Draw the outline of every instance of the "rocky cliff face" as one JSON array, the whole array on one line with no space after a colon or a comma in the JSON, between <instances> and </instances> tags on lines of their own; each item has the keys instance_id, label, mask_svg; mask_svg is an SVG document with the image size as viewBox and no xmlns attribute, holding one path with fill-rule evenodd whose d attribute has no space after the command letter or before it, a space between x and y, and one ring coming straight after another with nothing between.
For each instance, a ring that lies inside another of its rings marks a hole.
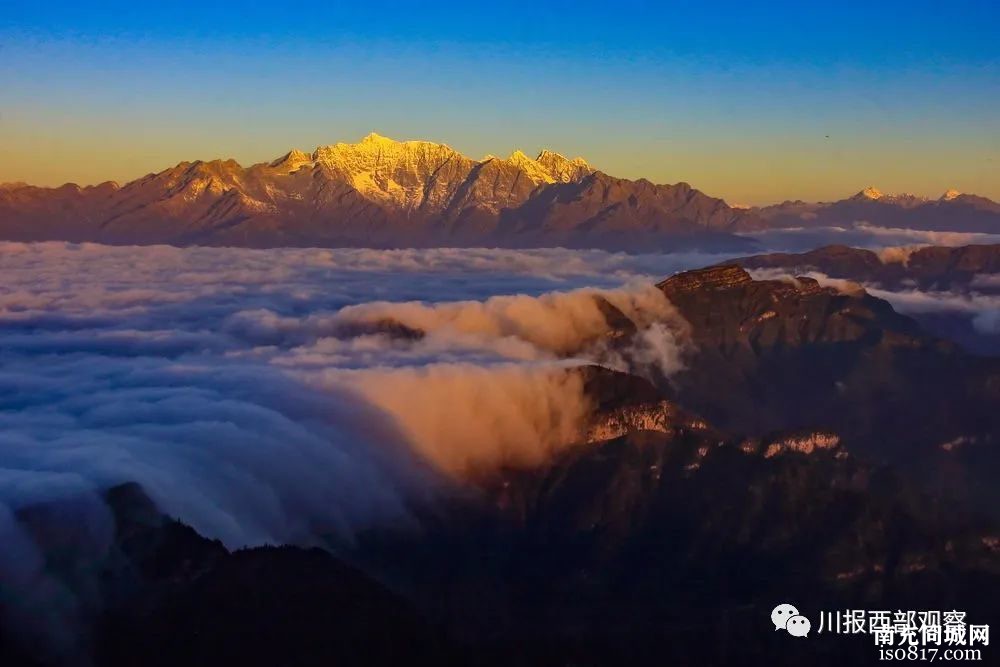
<instances>
[{"instance_id":1,"label":"rocky cliff face","mask_svg":"<svg viewBox=\"0 0 1000 667\"><path fill-rule=\"evenodd\" d=\"M928 246L887 248L879 252L843 246L829 246L798 254L779 253L755 256L734 260L739 265L766 274L817 272L831 278L853 281L886 293L887 298L899 298L904 305L916 296L920 299L911 307L913 317L929 332L959 344L971 352L991 356L1000 355L1000 340L990 303L1000 292L1000 244L957 247Z\"/></svg>"},{"instance_id":2,"label":"rocky cliff face","mask_svg":"<svg viewBox=\"0 0 1000 667\"><path fill-rule=\"evenodd\" d=\"M54 190L14 184L0 188L0 237L17 240L84 240L117 243L191 243L260 246L291 245L367 246L478 245L573 245L589 247L631 247L640 243L671 247L673 237L710 247L746 247L750 245L728 233L760 226L755 217L682 184L671 186L615 179L596 171L581 158L569 159L547 150L532 158L517 150L507 158L471 159L444 145L423 141L398 142L372 133L357 144L340 143L318 148L311 154L295 150L273 161L244 168L233 160L185 163L121 186L111 183L85 188L69 185Z\"/></svg>"},{"instance_id":3,"label":"rocky cliff face","mask_svg":"<svg viewBox=\"0 0 1000 667\"><path fill-rule=\"evenodd\" d=\"M878 339L918 344L933 344L921 339L919 328L912 320L896 313L888 303L870 296L862 290L841 291L832 287L823 287L815 280L804 276L786 280L753 280L745 270L735 265L726 265L680 273L657 285L692 325L696 343L704 350L711 346L720 347L727 355L761 351L778 346L795 347L820 343L852 343Z\"/></svg>"},{"instance_id":4,"label":"rocky cliff face","mask_svg":"<svg viewBox=\"0 0 1000 667\"><path fill-rule=\"evenodd\" d=\"M776 431L816 431L834 434L848 451L891 462L932 487L950 489L972 507L993 507L1000 499L988 479L1000 472L997 435L1000 431L1000 367L996 358L980 358L924 332L916 322L895 312L888 303L856 288L843 292L810 279L752 280L743 268L727 265L678 274L658 285L690 325L691 349L682 371L670 379L674 399L681 407L701 415L722 430L761 437ZM940 446L958 438L977 443L971 450L961 447L947 453Z\"/></svg>"},{"instance_id":5,"label":"rocky cliff face","mask_svg":"<svg viewBox=\"0 0 1000 667\"><path fill-rule=\"evenodd\" d=\"M669 393L659 389L646 379L631 374L614 371L600 366L584 366L575 370L582 375L584 382L584 392L593 407L583 440L589 444L615 439L630 433L646 431L668 434L691 431L700 433L712 438L714 432L704 420L680 408L670 397Z\"/></svg>"}]
</instances>

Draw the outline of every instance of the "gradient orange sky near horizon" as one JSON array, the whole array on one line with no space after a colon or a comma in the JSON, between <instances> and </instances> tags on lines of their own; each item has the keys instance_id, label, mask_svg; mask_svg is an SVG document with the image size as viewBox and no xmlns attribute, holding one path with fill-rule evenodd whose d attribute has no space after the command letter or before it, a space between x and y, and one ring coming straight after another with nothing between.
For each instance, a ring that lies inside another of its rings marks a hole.
<instances>
[{"instance_id":1,"label":"gradient orange sky near horizon","mask_svg":"<svg viewBox=\"0 0 1000 667\"><path fill-rule=\"evenodd\" d=\"M372 131L398 140L421 139L444 143L473 158L550 149L571 157L580 156L610 175L667 183L685 182L734 204L761 204L789 199L834 200L873 185L884 191L937 197L950 187L1000 200L1000 58L992 28L1000 12L992 2L970 2L942 22L939 4L918 1L810 7L784 1L753 9L732 1L706 8L694 3L622 3L620 15L595 14L586 2L540 6L514 3L506 15L470 7L463 14L447 3L420 11L391 3L380 9L332 6L301 11L247 8L226 2L205 2L196 13L110 2L97 8L59 2L43 7L12 1L0 33L0 182L22 181L46 186L131 180L187 160L234 158L244 165L272 160L290 150L358 140Z\"/></svg>"}]
</instances>

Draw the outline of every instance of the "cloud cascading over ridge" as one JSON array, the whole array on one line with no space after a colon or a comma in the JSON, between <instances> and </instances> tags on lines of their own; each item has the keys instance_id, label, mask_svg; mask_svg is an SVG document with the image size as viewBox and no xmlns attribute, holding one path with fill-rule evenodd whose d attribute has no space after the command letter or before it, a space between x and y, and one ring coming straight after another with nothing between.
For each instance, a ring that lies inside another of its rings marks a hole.
<instances>
[{"instance_id":1,"label":"cloud cascading over ridge","mask_svg":"<svg viewBox=\"0 0 1000 667\"><path fill-rule=\"evenodd\" d=\"M391 416L420 456L445 473L460 478L485 472L500 466L520 467L540 464L560 449L581 440L591 406L584 392L580 375L557 365L505 364L482 366L471 364L434 364L430 366L327 373L323 379L328 386L350 385L361 395Z\"/></svg>"},{"instance_id":2,"label":"cloud cascading over ridge","mask_svg":"<svg viewBox=\"0 0 1000 667\"><path fill-rule=\"evenodd\" d=\"M509 410L525 403L514 390L518 386L539 405L551 405L546 417L523 415L544 452L565 441L582 411L576 397L561 407L552 395L576 396L564 378L566 363L594 363L665 377L683 364L683 324L651 282L674 271L719 261L725 257L696 254L632 256L598 251L442 249L411 251L300 249L269 250L0 243L4 281L0 289L0 417L5 468L21 476L5 476L0 495L10 511L52 495L60 482L73 489L98 488L124 481L139 481L165 510L231 545L307 540L318 531L348 536L359 521L405 516L407 500L438 472L450 473L509 459L534 460L504 433L472 457L457 451L462 426L440 437L385 388L402 383L472 414L494 414L521 434ZM639 330L623 340L609 339L608 313L616 309L636 323ZM991 330L993 303L961 302L983 330ZM304 481L320 478L344 480L320 492ZM911 310L922 296L886 295ZM495 384L497 396L475 395L468 387ZM415 333L402 336L381 326L390 321ZM362 408L380 417L353 417ZM467 396L475 408L455 403Z\"/></svg>"},{"instance_id":3,"label":"cloud cascading over ridge","mask_svg":"<svg viewBox=\"0 0 1000 667\"><path fill-rule=\"evenodd\" d=\"M647 343L637 335L635 353L627 357L602 343L609 328L596 299L605 299L645 326L670 317L669 303L648 285L614 287L643 276L655 258L568 251L370 251L125 248L50 243L4 244L0 315L3 364L0 368L0 443L4 464L0 498L12 517L25 505L137 480L163 510L230 545L311 541L319 534L348 536L367 521L405 519L408 505L441 470L450 474L503 461L537 461L538 453L565 444L579 429L586 402L564 364L598 361L613 365L648 364L668 373L680 360L669 328ZM457 397L470 399L462 418L441 436L425 422L431 408L414 412L392 396L399 383L443 406L458 406ZM401 339L376 332L345 335L343 327L385 317L423 329L420 339ZM460 434L478 428L467 421L485 416L505 425L466 456ZM411 301L463 296L456 302Z\"/></svg>"},{"instance_id":4,"label":"cloud cascading over ridge","mask_svg":"<svg viewBox=\"0 0 1000 667\"><path fill-rule=\"evenodd\" d=\"M101 562L112 546L113 522L100 494L113 485L137 481L160 509L231 548L271 543L348 544L357 531L373 524L410 522L413 508L447 492L455 482L498 465L530 465L578 438L590 407L571 365L597 359L621 364L667 360L672 341L642 345L630 359L598 343L609 327L596 305L598 294L648 321L667 311L666 300L641 287L620 287L656 266L657 258L568 251L368 251L127 248L51 243L0 245L0 544L0 584L19 605L4 608L26 642L50 654L73 654L79 620L100 604L87 581L68 584L48 571L24 510L40 506L86 562ZM413 339L344 330L375 311L400 320L422 311L428 331Z\"/></svg>"}]
</instances>

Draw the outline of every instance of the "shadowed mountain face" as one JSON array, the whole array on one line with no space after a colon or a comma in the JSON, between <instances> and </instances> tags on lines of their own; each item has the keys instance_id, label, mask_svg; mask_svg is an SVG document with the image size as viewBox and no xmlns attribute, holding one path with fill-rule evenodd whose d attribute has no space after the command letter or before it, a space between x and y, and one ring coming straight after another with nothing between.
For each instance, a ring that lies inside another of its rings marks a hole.
<instances>
[{"instance_id":1,"label":"shadowed mountain face","mask_svg":"<svg viewBox=\"0 0 1000 667\"><path fill-rule=\"evenodd\" d=\"M412 605L371 578L323 550L288 547L265 547L229 552L219 542L206 539L187 526L161 514L138 485L128 484L109 489L104 495L113 523L112 541L99 550L87 547L84 530L75 535L64 527L59 504L34 506L22 511L19 518L40 545L47 546L48 557L40 583L53 589L49 613L72 611L74 643L24 647L31 634L16 631L28 611L19 606L18 591L6 591L0 602L0 612L9 625L0 623L0 653L5 665L39 664L154 665L313 665L350 664L394 665L413 660L414 664L451 664L451 656L440 633L424 621Z\"/></svg>"},{"instance_id":2,"label":"shadowed mountain face","mask_svg":"<svg viewBox=\"0 0 1000 667\"><path fill-rule=\"evenodd\" d=\"M681 662L703 664L843 664L849 660L871 661L870 643L812 643L790 648L762 622L778 599L810 600L811 610L847 608L933 608L948 604L978 605L974 615L991 618L997 609L988 598L1000 590L995 483L998 467L1000 367L925 334L915 322L861 290L845 294L803 278L796 282L754 280L739 266L723 266L677 274L659 285L691 327L685 370L656 386L636 378L592 369L585 384L600 416L589 432L597 437L532 470L506 470L480 482L481 500L424 519L421 535L375 535L362 548L363 556L452 633L486 645L504 662L596 664ZM406 562L393 556L408 543Z\"/></svg>"},{"instance_id":3,"label":"shadowed mountain face","mask_svg":"<svg viewBox=\"0 0 1000 667\"><path fill-rule=\"evenodd\" d=\"M980 196L949 191L935 201L912 195L886 195L873 188L867 188L850 198L830 203L811 203L800 201L787 201L776 205L752 209L772 227L846 226L861 222L881 227L940 231L995 232L1000 228L1000 204Z\"/></svg>"},{"instance_id":4,"label":"shadowed mountain face","mask_svg":"<svg viewBox=\"0 0 1000 667\"><path fill-rule=\"evenodd\" d=\"M1000 432L1000 359L970 356L955 345L926 335L914 320L896 313L888 303L859 289L843 292L803 277L793 280L753 280L746 271L733 264L679 274L658 285L691 325L694 349L684 370L672 380L685 405L722 428L754 433L805 427L830 429L864 451L912 463L926 455L928 463L941 457L948 443L962 437L991 451Z\"/></svg>"},{"instance_id":5,"label":"shadowed mountain face","mask_svg":"<svg viewBox=\"0 0 1000 667\"><path fill-rule=\"evenodd\" d=\"M287 547L265 547L229 553L216 542L209 542L185 526L151 513L143 523L134 523L134 500L122 496L136 491L120 487L110 491L116 512L120 554L127 572L110 570L106 580L131 586L113 602L99 619L94 636L95 652L101 665L133 665L140 654L145 664L264 665L268 664L311 665L350 664L394 665L411 661L420 664L453 664L441 634L425 621L412 605L370 577L322 550Z\"/></svg>"},{"instance_id":6,"label":"shadowed mountain face","mask_svg":"<svg viewBox=\"0 0 1000 667\"><path fill-rule=\"evenodd\" d=\"M854 459L843 450L802 447L808 436L765 443L712 440L694 430L680 428L666 432L639 432L565 453L543 469L505 474L486 492L478 510L454 510L435 524L428 521L420 538L396 536L369 545L365 557L376 563L450 633L491 651L484 664L617 664L622 657L637 664L785 664L789 650L809 664L842 664L847 657L868 660L869 642L827 642L788 648L765 622L776 599L808 600L810 616L822 609L945 606L961 600L978 608L968 613L986 618L992 609L984 594L1000 591L992 528L963 516L952 522L950 506L922 495L891 472ZM404 544L409 546L405 562L391 555Z\"/></svg>"},{"instance_id":7,"label":"shadowed mountain face","mask_svg":"<svg viewBox=\"0 0 1000 667\"><path fill-rule=\"evenodd\" d=\"M642 249L644 240L648 243L658 238L670 238L676 240L673 247L696 246L705 230L732 231L747 231L760 228L760 223L742 211L731 208L721 200L708 197L684 183L671 186L653 184L645 180L631 181L613 178L598 171L579 180L545 188L519 207L504 211L500 218L498 231L501 237L516 238L529 245L548 243L571 247L591 243L610 249Z\"/></svg>"},{"instance_id":8,"label":"shadowed mountain face","mask_svg":"<svg viewBox=\"0 0 1000 667\"><path fill-rule=\"evenodd\" d=\"M491 157L474 161L444 145L420 141L399 142L372 134L357 143L320 147L310 155L295 150L274 161L244 168L233 160L185 163L120 186L111 182L83 189L72 184L50 190L17 184L0 186L0 237L12 240L61 240L140 244L159 243L249 246L344 246L397 247L447 245L552 246L605 247L614 249L692 247L740 249L753 245L731 233L761 227L755 215L737 210L684 184L655 186L648 182L614 179L593 169L580 158L571 160L545 150L533 160L518 150L506 159Z\"/></svg>"}]
</instances>

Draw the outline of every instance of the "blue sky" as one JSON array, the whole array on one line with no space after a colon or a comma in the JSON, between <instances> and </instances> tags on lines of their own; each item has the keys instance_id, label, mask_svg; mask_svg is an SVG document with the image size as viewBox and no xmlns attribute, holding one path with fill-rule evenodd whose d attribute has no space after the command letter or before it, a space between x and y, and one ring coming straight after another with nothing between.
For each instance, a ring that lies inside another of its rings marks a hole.
<instances>
[{"instance_id":1,"label":"blue sky","mask_svg":"<svg viewBox=\"0 0 1000 667\"><path fill-rule=\"evenodd\" d=\"M867 184L935 196L950 186L1000 199L1000 49L995 42L1000 9L990 2L771 3L535 3L312 5L250 7L243 3L208 2L154 7L146 3L26 3L0 1L0 179L48 184L130 179L185 159L233 157L245 163L270 159L293 147L310 150L319 144L355 140L373 130L390 137L440 140L474 157L547 147L586 158L609 173L664 182L686 181L735 203L758 203L788 198L827 199L850 194Z\"/></svg>"}]
</instances>

